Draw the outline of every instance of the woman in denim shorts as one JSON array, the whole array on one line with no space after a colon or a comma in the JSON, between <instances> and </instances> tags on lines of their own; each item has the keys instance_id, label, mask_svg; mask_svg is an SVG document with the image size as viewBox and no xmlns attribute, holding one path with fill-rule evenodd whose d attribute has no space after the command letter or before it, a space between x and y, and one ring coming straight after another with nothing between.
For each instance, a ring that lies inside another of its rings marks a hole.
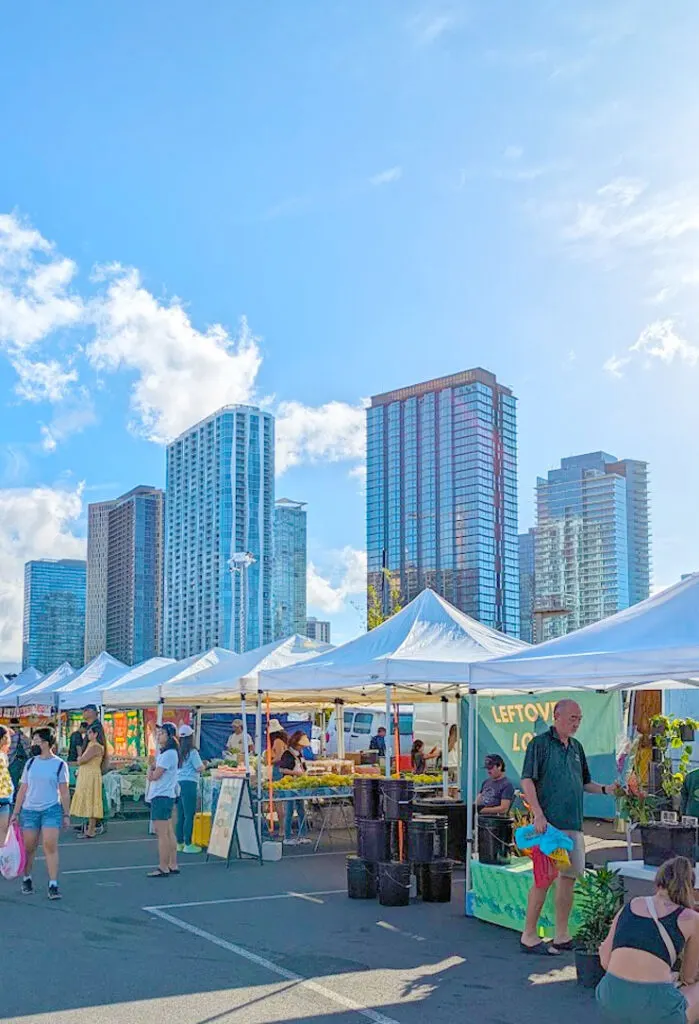
<instances>
[{"instance_id":1,"label":"woman in denim shorts","mask_svg":"<svg viewBox=\"0 0 699 1024\"><path fill-rule=\"evenodd\" d=\"M40 834L49 878L48 897L53 900L61 898L58 883L58 869L59 865L58 844L60 829L70 825L69 773L67 764L52 753L56 740L52 730L47 727L34 730L32 737L31 756L24 767L12 819L18 819L22 829L27 855L25 873L22 883L22 893L29 896L34 892L31 872Z\"/></svg>"},{"instance_id":2,"label":"woman in denim shorts","mask_svg":"<svg viewBox=\"0 0 699 1024\"><path fill-rule=\"evenodd\" d=\"M156 870L148 873L148 877L160 878L179 873L177 865L177 845L172 818L178 790L177 776L179 763L179 748L177 743L175 726L171 723L165 723L159 728L157 741L160 748L154 766L148 770L148 797L151 809L151 817L158 841L159 865Z\"/></svg>"}]
</instances>

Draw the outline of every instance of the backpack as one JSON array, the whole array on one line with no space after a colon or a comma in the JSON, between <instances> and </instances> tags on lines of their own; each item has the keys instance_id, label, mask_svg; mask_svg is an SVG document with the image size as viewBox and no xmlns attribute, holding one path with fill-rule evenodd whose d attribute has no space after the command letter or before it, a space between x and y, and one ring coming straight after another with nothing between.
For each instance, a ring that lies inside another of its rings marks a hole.
<instances>
[{"instance_id":1,"label":"backpack","mask_svg":"<svg viewBox=\"0 0 699 1024\"><path fill-rule=\"evenodd\" d=\"M8 765L23 765L27 762L29 755L24 735L20 731L18 741L12 756L8 761Z\"/></svg>"}]
</instances>

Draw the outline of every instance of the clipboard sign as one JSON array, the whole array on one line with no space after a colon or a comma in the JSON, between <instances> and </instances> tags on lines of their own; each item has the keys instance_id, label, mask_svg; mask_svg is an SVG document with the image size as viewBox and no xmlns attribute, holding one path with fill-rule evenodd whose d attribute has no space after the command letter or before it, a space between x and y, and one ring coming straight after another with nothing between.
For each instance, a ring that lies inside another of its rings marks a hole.
<instances>
[{"instance_id":1,"label":"clipboard sign","mask_svg":"<svg viewBox=\"0 0 699 1024\"><path fill-rule=\"evenodd\" d=\"M262 863L262 853L253 812L249 779L245 777L224 779L222 782L215 816L212 826L207 855L225 859L228 866L235 840L238 857L254 857Z\"/></svg>"}]
</instances>

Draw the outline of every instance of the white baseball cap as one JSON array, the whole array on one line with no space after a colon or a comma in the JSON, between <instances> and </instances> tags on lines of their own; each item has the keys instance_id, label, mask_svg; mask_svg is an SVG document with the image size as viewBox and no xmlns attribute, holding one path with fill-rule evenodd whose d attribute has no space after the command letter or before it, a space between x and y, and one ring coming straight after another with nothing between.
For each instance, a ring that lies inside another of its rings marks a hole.
<instances>
[{"instance_id":1,"label":"white baseball cap","mask_svg":"<svg viewBox=\"0 0 699 1024\"><path fill-rule=\"evenodd\" d=\"M178 735L181 737L190 737L194 735L194 731L190 725L186 724L180 724L178 731Z\"/></svg>"}]
</instances>

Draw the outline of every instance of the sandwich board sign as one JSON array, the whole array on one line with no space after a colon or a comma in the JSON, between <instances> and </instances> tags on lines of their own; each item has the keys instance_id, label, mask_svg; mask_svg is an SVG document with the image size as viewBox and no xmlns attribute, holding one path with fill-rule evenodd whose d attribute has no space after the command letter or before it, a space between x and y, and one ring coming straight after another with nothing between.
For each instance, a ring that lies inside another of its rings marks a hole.
<instances>
[{"instance_id":1,"label":"sandwich board sign","mask_svg":"<svg viewBox=\"0 0 699 1024\"><path fill-rule=\"evenodd\" d=\"M237 856L242 857L254 857L262 863L262 854L253 811L249 779L245 777L223 779L215 815L212 825L207 855L222 858L229 864L234 840L237 847Z\"/></svg>"}]
</instances>

